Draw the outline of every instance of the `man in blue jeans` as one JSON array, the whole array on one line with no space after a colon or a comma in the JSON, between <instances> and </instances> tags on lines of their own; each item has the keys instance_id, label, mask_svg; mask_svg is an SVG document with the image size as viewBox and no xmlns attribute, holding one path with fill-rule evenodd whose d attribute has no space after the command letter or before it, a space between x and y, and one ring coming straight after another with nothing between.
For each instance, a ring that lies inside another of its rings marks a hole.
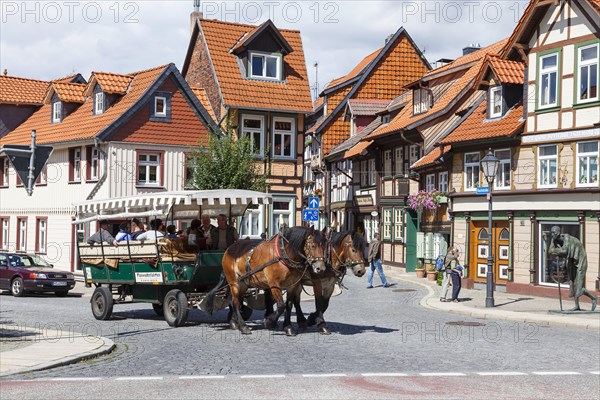
<instances>
[{"instance_id":1,"label":"man in blue jeans","mask_svg":"<svg viewBox=\"0 0 600 400\"><path fill-rule=\"evenodd\" d=\"M368 260L370 264L370 271L369 271L367 288L373 288L372 281L375 269L376 269L379 275L383 285L383 287L389 287L390 285L387 281L385 276L383 272L381 260L381 243L379 240L379 234L374 232L374 237L373 241L369 245Z\"/></svg>"}]
</instances>

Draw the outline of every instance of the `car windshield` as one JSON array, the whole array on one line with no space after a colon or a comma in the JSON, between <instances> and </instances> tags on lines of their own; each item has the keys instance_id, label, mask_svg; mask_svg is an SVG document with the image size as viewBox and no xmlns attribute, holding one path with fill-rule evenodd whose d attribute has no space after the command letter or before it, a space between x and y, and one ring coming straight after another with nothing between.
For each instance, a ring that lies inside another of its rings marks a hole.
<instances>
[{"instance_id":1,"label":"car windshield","mask_svg":"<svg viewBox=\"0 0 600 400\"><path fill-rule=\"evenodd\" d=\"M37 266L51 267L52 266L39 256L30 254L24 255L17 255L13 254L8 256L8 261L11 266L18 266L22 267Z\"/></svg>"}]
</instances>

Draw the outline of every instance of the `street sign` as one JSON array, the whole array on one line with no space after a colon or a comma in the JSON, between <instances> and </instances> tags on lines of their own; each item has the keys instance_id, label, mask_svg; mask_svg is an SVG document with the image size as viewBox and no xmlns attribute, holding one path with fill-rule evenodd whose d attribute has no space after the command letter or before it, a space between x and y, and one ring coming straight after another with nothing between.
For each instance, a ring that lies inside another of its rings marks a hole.
<instances>
[{"instance_id":1,"label":"street sign","mask_svg":"<svg viewBox=\"0 0 600 400\"><path fill-rule=\"evenodd\" d=\"M29 146L19 145L5 145L3 148L19 177L24 184L27 185L29 173L30 159L30 155L24 155L18 150L25 151L29 151L31 150ZM33 182L35 183L46 163L54 147L49 146L35 146L35 153L33 177ZM13 152L12 150L17 150L17 152Z\"/></svg>"},{"instance_id":2,"label":"street sign","mask_svg":"<svg viewBox=\"0 0 600 400\"><path fill-rule=\"evenodd\" d=\"M319 216L319 212L318 210L308 209L304 209L302 213L302 220L305 221L318 221Z\"/></svg>"},{"instance_id":3,"label":"street sign","mask_svg":"<svg viewBox=\"0 0 600 400\"><path fill-rule=\"evenodd\" d=\"M309 197L308 202L308 208L311 209L318 209L320 205L320 199L317 197Z\"/></svg>"},{"instance_id":4,"label":"street sign","mask_svg":"<svg viewBox=\"0 0 600 400\"><path fill-rule=\"evenodd\" d=\"M476 190L476 194L479 195L485 195L489 193L489 187L477 187Z\"/></svg>"}]
</instances>

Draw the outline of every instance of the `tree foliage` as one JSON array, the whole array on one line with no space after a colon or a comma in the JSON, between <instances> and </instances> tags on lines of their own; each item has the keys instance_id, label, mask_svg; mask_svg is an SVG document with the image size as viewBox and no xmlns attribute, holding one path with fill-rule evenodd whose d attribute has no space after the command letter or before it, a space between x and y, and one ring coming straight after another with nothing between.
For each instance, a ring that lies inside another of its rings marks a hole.
<instances>
[{"instance_id":1,"label":"tree foliage","mask_svg":"<svg viewBox=\"0 0 600 400\"><path fill-rule=\"evenodd\" d=\"M191 173L192 177L188 179L187 189L205 190L224 189L233 189L254 190L264 192L268 189L266 181L267 173L262 173L258 162L253 153L253 147L249 137L237 137L228 126L226 133L214 134L209 136L208 147L200 146L195 149L188 162L188 169Z\"/></svg>"}]
</instances>

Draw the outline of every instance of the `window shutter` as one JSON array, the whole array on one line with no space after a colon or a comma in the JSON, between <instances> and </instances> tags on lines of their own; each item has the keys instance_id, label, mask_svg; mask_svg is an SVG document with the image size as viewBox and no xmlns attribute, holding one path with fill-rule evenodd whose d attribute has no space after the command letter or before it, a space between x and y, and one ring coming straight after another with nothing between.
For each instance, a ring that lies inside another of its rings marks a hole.
<instances>
[{"instance_id":1,"label":"window shutter","mask_svg":"<svg viewBox=\"0 0 600 400\"><path fill-rule=\"evenodd\" d=\"M0 186L4 186L5 184L4 180L5 166L5 158L0 158Z\"/></svg>"},{"instance_id":2,"label":"window shutter","mask_svg":"<svg viewBox=\"0 0 600 400\"><path fill-rule=\"evenodd\" d=\"M72 182L74 179L74 150L75 149L71 148L69 150L69 182Z\"/></svg>"},{"instance_id":3,"label":"window shutter","mask_svg":"<svg viewBox=\"0 0 600 400\"><path fill-rule=\"evenodd\" d=\"M86 181L90 181L91 179L92 156L92 146L87 146L86 149Z\"/></svg>"},{"instance_id":4,"label":"window shutter","mask_svg":"<svg viewBox=\"0 0 600 400\"><path fill-rule=\"evenodd\" d=\"M489 86L487 91L486 98L486 119L490 119L492 111L491 109L492 105L492 90L491 92L492 87L490 86Z\"/></svg>"}]
</instances>

